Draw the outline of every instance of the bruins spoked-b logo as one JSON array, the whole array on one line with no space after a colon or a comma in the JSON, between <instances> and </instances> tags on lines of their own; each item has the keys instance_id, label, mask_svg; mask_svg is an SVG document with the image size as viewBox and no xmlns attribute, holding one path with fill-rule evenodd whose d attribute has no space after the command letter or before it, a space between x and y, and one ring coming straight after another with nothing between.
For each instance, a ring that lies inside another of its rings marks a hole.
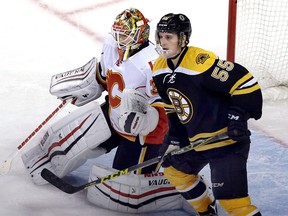
<instances>
[{"instance_id":1,"label":"bruins spoked-b logo","mask_svg":"<svg viewBox=\"0 0 288 216\"><path fill-rule=\"evenodd\" d=\"M167 92L169 96L170 100L174 106L174 108L178 116L178 117L182 123L183 124L185 124L189 122L193 115L193 107L191 102L183 93L176 89L172 88L168 88Z\"/></svg>"},{"instance_id":2,"label":"bruins spoked-b logo","mask_svg":"<svg viewBox=\"0 0 288 216\"><path fill-rule=\"evenodd\" d=\"M196 63L199 64L204 64L205 61L209 58L211 57L207 54L205 53L201 53L197 55L196 58Z\"/></svg>"}]
</instances>

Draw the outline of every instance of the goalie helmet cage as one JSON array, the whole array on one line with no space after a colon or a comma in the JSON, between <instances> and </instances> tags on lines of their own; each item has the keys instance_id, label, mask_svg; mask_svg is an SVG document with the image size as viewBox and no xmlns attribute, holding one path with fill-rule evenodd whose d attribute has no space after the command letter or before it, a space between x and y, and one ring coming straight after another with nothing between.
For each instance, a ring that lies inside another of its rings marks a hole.
<instances>
[{"instance_id":1,"label":"goalie helmet cage","mask_svg":"<svg viewBox=\"0 0 288 216\"><path fill-rule=\"evenodd\" d=\"M284 99L288 98L288 0L229 0L228 26L227 49L227 60L239 63L246 67L257 79L263 91L264 99L276 100L277 99Z\"/></svg>"}]
</instances>

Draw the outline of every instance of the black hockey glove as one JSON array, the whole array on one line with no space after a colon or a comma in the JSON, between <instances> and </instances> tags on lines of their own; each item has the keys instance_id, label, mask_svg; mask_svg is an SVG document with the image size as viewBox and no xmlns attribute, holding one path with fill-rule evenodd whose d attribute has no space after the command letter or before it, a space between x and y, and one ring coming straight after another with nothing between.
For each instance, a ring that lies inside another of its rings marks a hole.
<instances>
[{"instance_id":1,"label":"black hockey glove","mask_svg":"<svg viewBox=\"0 0 288 216\"><path fill-rule=\"evenodd\" d=\"M247 113L245 113L245 111L237 107L231 107L228 111L228 134L229 138L234 140L235 141L239 142L247 140L250 136L251 134L249 130L248 129L247 121L249 118L249 114Z\"/></svg>"},{"instance_id":2,"label":"black hockey glove","mask_svg":"<svg viewBox=\"0 0 288 216\"><path fill-rule=\"evenodd\" d=\"M171 157L169 154L168 156L166 155L175 150L179 150L180 148L180 142L179 138L167 135L166 135L164 139L163 143L160 148L159 151L159 155L163 157L162 167L167 167L171 165L170 160L171 162Z\"/></svg>"}]
</instances>

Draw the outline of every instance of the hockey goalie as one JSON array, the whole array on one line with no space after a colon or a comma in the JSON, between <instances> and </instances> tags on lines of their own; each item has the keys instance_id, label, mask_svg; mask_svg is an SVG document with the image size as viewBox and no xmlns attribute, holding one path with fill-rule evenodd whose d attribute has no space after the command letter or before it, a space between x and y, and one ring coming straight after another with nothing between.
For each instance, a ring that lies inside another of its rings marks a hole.
<instances>
[{"instance_id":1,"label":"hockey goalie","mask_svg":"<svg viewBox=\"0 0 288 216\"><path fill-rule=\"evenodd\" d=\"M40 174L45 167L59 177L63 178L81 166L89 159L96 158L109 152L117 147L111 168L104 164L94 164L91 169L87 181L92 181L114 172L134 165L158 156L160 147L168 127L164 109L159 104L160 98L153 84L151 69L153 62L158 56L153 46L149 40L149 28L148 21L139 10L131 8L123 11L116 18L112 26L112 33L107 35L103 45L100 62L95 57L82 67L52 76L50 88L50 93L61 100L72 99L72 103L78 108L55 123L47 130L40 143L23 154L22 159L25 166L34 183L40 185L47 183ZM87 198L91 203L111 210L130 213L139 213L163 210L180 209L185 203L182 198L170 184L161 172L158 172L159 164L155 164L139 170L87 189ZM97 100L103 95L103 91L107 93L104 103L100 105Z\"/></svg>"}]
</instances>

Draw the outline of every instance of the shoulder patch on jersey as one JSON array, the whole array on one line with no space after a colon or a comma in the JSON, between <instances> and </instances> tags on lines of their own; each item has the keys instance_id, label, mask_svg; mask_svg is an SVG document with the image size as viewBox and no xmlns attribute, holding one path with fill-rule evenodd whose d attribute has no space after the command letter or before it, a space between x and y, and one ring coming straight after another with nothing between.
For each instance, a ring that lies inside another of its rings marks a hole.
<instances>
[{"instance_id":1,"label":"shoulder patch on jersey","mask_svg":"<svg viewBox=\"0 0 288 216\"><path fill-rule=\"evenodd\" d=\"M204 64L205 61L209 58L210 58L209 54L205 53L199 53L196 57L196 63L199 64Z\"/></svg>"}]
</instances>

